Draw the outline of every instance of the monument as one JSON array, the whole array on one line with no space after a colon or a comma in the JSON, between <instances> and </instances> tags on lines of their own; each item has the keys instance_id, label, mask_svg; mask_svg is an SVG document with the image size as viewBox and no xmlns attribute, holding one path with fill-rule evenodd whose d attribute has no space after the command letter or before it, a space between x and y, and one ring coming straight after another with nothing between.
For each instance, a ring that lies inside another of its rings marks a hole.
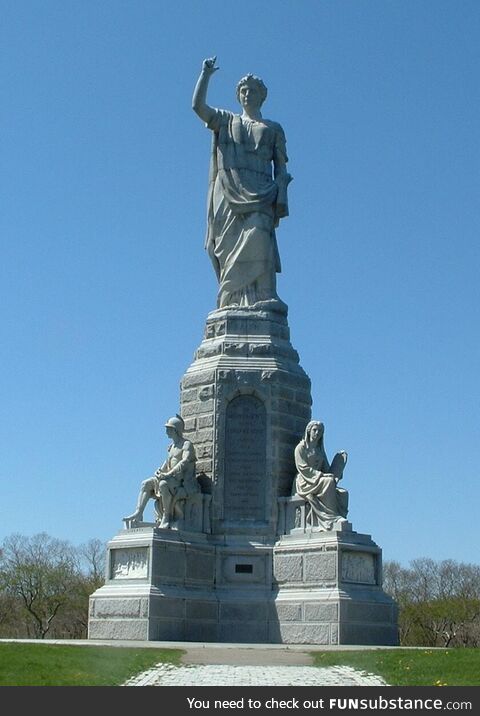
<instances>
[{"instance_id":1,"label":"monument","mask_svg":"<svg viewBox=\"0 0 480 716\"><path fill-rule=\"evenodd\" d=\"M330 463L324 449L324 425L311 418L311 384L290 341L286 304L278 297L275 279L281 265L274 231L288 214L287 190L289 183L285 135L279 123L263 118L261 108L268 92L261 78L248 74L236 86L241 115L207 105L208 83L217 69L214 58L205 60L193 94L193 109L212 133L206 248L218 280L217 308L208 315L203 338L180 384L180 413L166 421L167 436L172 440L165 461L155 474L141 483L135 511L124 519L124 528L108 544L106 583L90 599L89 638L107 639L334 644L397 644L397 605L382 590L382 552L369 535L356 533L348 519L348 492L340 486L348 455L339 451ZM155 522L144 522L144 511L150 499L154 500Z\"/></svg>"}]
</instances>

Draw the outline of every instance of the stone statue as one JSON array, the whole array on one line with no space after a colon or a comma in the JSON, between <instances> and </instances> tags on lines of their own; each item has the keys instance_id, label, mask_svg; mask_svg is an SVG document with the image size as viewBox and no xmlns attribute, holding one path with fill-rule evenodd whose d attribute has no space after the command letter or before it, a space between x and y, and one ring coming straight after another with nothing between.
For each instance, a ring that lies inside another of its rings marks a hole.
<instances>
[{"instance_id":1,"label":"stone statue","mask_svg":"<svg viewBox=\"0 0 480 716\"><path fill-rule=\"evenodd\" d=\"M205 60L193 94L193 109L213 133L208 199L208 224L206 246L219 282L218 307L253 306L286 312L286 306L278 297L276 291L276 273L281 270L275 232L280 219L288 215L287 188L291 178L286 169L287 160L285 135L281 126L276 122L262 118L261 107L268 93L262 79L250 74L242 78L237 85L237 98L242 108L242 114L212 108L206 102L209 79L219 68L215 66L216 57Z\"/></svg>"},{"instance_id":2,"label":"stone statue","mask_svg":"<svg viewBox=\"0 0 480 716\"><path fill-rule=\"evenodd\" d=\"M155 500L155 512L160 528L171 528L174 522L183 518L183 509L182 505L187 498L201 492L196 478L195 471L196 456L193 444L183 437L184 423L183 419L178 415L169 419L165 425L167 436L173 441L168 449L167 458L161 467L157 469L154 475L142 482L135 512L127 517L123 518L127 528L134 527L143 522L143 512L150 498Z\"/></svg>"},{"instance_id":3,"label":"stone statue","mask_svg":"<svg viewBox=\"0 0 480 716\"><path fill-rule=\"evenodd\" d=\"M304 438L300 441L295 450L295 459L297 474L294 484L294 493L305 499L311 507L312 526L318 526L323 531L334 530L346 521L348 510L348 492L336 485L342 478L347 459L347 453L343 451L336 454L331 464L328 462L324 447L324 424L317 421L310 421L306 428Z\"/></svg>"}]
</instances>

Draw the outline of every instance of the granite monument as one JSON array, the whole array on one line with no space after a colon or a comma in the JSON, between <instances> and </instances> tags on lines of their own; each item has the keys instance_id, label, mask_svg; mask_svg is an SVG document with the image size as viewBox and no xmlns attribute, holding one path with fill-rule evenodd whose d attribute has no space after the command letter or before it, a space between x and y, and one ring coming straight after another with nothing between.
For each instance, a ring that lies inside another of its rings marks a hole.
<instances>
[{"instance_id":1,"label":"granite monument","mask_svg":"<svg viewBox=\"0 0 480 716\"><path fill-rule=\"evenodd\" d=\"M89 638L196 641L334 644L397 644L396 604L382 590L382 554L369 535L355 532L347 518L349 493L340 486L348 454L338 452L330 463L325 452L323 423L311 420L311 384L290 341L286 304L278 297L276 279L280 263L275 231L288 213L287 188L292 178L287 170L286 140L282 126L261 114L268 90L261 79L248 73L235 88L241 113L212 108L206 101L210 79L218 70L215 58L205 59L193 93L192 108L212 133L206 247L218 281L217 307L207 317L203 338L180 384L180 414L166 421L167 436L172 440L163 466L142 483L135 511L124 519L124 528L108 544L106 583L90 597ZM143 513L150 499L154 501L154 521L145 522Z\"/></svg>"}]
</instances>

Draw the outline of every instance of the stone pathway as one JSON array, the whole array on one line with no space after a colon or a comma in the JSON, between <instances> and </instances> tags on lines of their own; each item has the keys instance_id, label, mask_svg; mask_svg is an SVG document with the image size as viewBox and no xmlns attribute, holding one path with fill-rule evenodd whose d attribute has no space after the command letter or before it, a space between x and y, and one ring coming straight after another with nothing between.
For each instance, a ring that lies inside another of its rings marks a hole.
<instances>
[{"instance_id":1,"label":"stone pathway","mask_svg":"<svg viewBox=\"0 0 480 716\"><path fill-rule=\"evenodd\" d=\"M378 676L361 672L347 666L338 666L319 668L308 666L269 666L218 664L192 664L177 666L169 664L160 664L127 681L123 686L384 686L388 685Z\"/></svg>"}]
</instances>

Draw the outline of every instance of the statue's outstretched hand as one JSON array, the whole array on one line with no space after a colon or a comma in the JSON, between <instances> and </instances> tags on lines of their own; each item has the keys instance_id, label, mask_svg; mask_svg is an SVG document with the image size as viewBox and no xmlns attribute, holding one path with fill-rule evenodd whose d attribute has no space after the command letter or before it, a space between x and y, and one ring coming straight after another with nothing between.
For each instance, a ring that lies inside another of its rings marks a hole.
<instances>
[{"instance_id":1,"label":"statue's outstretched hand","mask_svg":"<svg viewBox=\"0 0 480 716\"><path fill-rule=\"evenodd\" d=\"M203 62L202 66L202 70L206 73L210 75L212 74L219 69L219 67L215 67L215 63L217 58L215 55L214 57L205 59Z\"/></svg>"}]
</instances>

